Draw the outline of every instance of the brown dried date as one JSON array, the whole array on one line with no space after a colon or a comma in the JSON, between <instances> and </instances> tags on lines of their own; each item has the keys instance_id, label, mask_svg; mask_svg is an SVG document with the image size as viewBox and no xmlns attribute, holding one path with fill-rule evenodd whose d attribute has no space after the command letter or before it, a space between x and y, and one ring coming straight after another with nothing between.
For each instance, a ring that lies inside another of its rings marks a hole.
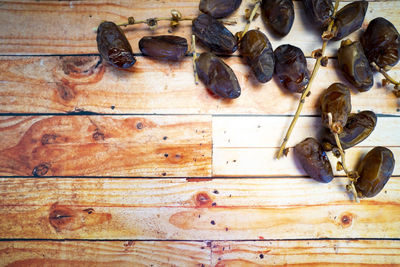
<instances>
[{"instance_id":1,"label":"brown dried date","mask_svg":"<svg viewBox=\"0 0 400 267\"><path fill-rule=\"evenodd\" d=\"M247 63L251 68L255 76L259 82L264 83L268 82L272 77L274 70L274 56L271 44L266 35L260 31L256 30L250 30L245 34L240 43L240 51L242 56L246 59Z\"/></svg>"},{"instance_id":2,"label":"brown dried date","mask_svg":"<svg viewBox=\"0 0 400 267\"><path fill-rule=\"evenodd\" d=\"M287 44L279 46L274 52L275 60L275 72L284 87L292 92L301 93L309 81L309 72L308 72L306 59L301 49L297 47Z\"/></svg>"},{"instance_id":3,"label":"brown dried date","mask_svg":"<svg viewBox=\"0 0 400 267\"><path fill-rule=\"evenodd\" d=\"M130 68L136 61L136 60L133 54L132 49L125 35L119 26L112 22L106 22L101 23L98 28L97 33L97 42L98 50L102 58L108 63L115 67L120 68Z\"/></svg>"},{"instance_id":4,"label":"brown dried date","mask_svg":"<svg viewBox=\"0 0 400 267\"><path fill-rule=\"evenodd\" d=\"M139 42L139 48L144 55L153 57L158 58L163 58L169 60L178 61L184 57L188 49L187 39L178 36L168 35L163 35L161 36L149 36L141 38Z\"/></svg>"},{"instance_id":5,"label":"brown dried date","mask_svg":"<svg viewBox=\"0 0 400 267\"><path fill-rule=\"evenodd\" d=\"M373 197L379 193L383 188L391 176L393 172L395 164L395 160L392 151L387 148L383 147L374 147L362 160L358 170L359 177L355 183L356 190L359 197Z\"/></svg>"},{"instance_id":6,"label":"brown dried date","mask_svg":"<svg viewBox=\"0 0 400 267\"><path fill-rule=\"evenodd\" d=\"M373 85L373 73L369 64L368 60L364 54L364 52L360 42L357 41L353 42L347 39L348 40L342 41L341 46L338 51L338 60L339 66L345 75L345 76L359 91L364 92L369 90Z\"/></svg>"},{"instance_id":7,"label":"brown dried date","mask_svg":"<svg viewBox=\"0 0 400 267\"><path fill-rule=\"evenodd\" d=\"M295 14L294 13L294 6L292 0L262 0L261 9L262 17L265 23L269 25L278 35L284 36L288 34L293 24Z\"/></svg>"},{"instance_id":8,"label":"brown dried date","mask_svg":"<svg viewBox=\"0 0 400 267\"><path fill-rule=\"evenodd\" d=\"M322 123L328 128L330 128L328 114L331 113L332 117L332 130L339 134L343 131L343 127L347 124L348 115L351 110L351 103L350 92L349 88L345 85L340 83L334 83L325 90L322 95L320 100Z\"/></svg>"},{"instance_id":9,"label":"brown dried date","mask_svg":"<svg viewBox=\"0 0 400 267\"><path fill-rule=\"evenodd\" d=\"M202 14L193 20L192 25L192 32L199 40L213 51L219 53L226 53L231 54L237 50L237 40L234 36L222 23L210 16L206 14Z\"/></svg>"},{"instance_id":10,"label":"brown dried date","mask_svg":"<svg viewBox=\"0 0 400 267\"><path fill-rule=\"evenodd\" d=\"M211 16L215 18L222 18L230 15L237 9L238 9L242 1L243 0L201 0L199 6L200 11Z\"/></svg>"},{"instance_id":11,"label":"brown dried date","mask_svg":"<svg viewBox=\"0 0 400 267\"><path fill-rule=\"evenodd\" d=\"M400 56L400 37L399 33L391 22L381 17L378 17L371 21L368 26L366 30L361 37L361 43L364 49L366 55L370 63L375 62L379 67L383 68L387 68L395 65L398 63Z\"/></svg>"},{"instance_id":12,"label":"brown dried date","mask_svg":"<svg viewBox=\"0 0 400 267\"><path fill-rule=\"evenodd\" d=\"M334 36L333 40L340 40L344 38L361 27L364 20L365 15L368 8L368 2L364 0L362 1L358 1L348 4L339 10L336 15L333 27Z\"/></svg>"},{"instance_id":13,"label":"brown dried date","mask_svg":"<svg viewBox=\"0 0 400 267\"><path fill-rule=\"evenodd\" d=\"M294 148L294 154L307 174L314 179L320 182L326 183L330 182L333 178L333 174L331 165L329 160L325 152L320 144L316 139L312 138L308 138L297 144Z\"/></svg>"},{"instance_id":14,"label":"brown dried date","mask_svg":"<svg viewBox=\"0 0 400 267\"><path fill-rule=\"evenodd\" d=\"M331 0L303 0L304 7L307 14L312 20L312 22L316 24L317 27L322 28L327 26L333 13L334 8Z\"/></svg>"},{"instance_id":15,"label":"brown dried date","mask_svg":"<svg viewBox=\"0 0 400 267\"><path fill-rule=\"evenodd\" d=\"M361 111L363 112L349 114L346 125L343 129L343 132L339 134L339 138L341 145L343 149L347 149L354 146L358 144L367 138L372 132L375 128L377 121L377 117L374 112L370 111ZM331 131L325 128L322 138L323 148L328 151L335 147L336 143L335 138Z\"/></svg>"},{"instance_id":16,"label":"brown dried date","mask_svg":"<svg viewBox=\"0 0 400 267\"><path fill-rule=\"evenodd\" d=\"M228 98L233 99L239 97L241 93L241 89L236 76L231 68L220 59L211 53L207 52L204 52L197 58L196 63L196 67L198 75L200 79L205 85L209 89L214 93L219 96L223 98Z\"/></svg>"}]
</instances>

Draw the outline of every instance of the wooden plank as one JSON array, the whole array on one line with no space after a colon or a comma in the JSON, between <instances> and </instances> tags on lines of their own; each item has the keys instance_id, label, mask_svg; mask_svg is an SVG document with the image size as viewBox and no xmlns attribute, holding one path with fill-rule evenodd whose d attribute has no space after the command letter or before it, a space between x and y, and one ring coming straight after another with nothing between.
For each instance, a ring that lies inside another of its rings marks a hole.
<instances>
[{"instance_id":1,"label":"wooden plank","mask_svg":"<svg viewBox=\"0 0 400 267\"><path fill-rule=\"evenodd\" d=\"M105 242L69 241L60 242L48 241L4 241L0 243L0 266L7 266L92 266L188 266L210 266L210 249L205 242L189 242L177 241L173 242L163 241L109 241Z\"/></svg>"},{"instance_id":2,"label":"wooden plank","mask_svg":"<svg viewBox=\"0 0 400 267\"><path fill-rule=\"evenodd\" d=\"M57 116L25 117L1 117L0 126L1 135L0 146L0 174L8 176L16 175L29 176L35 175L42 176L181 176L192 176L207 177L211 175L211 117L206 116Z\"/></svg>"},{"instance_id":3,"label":"wooden plank","mask_svg":"<svg viewBox=\"0 0 400 267\"><path fill-rule=\"evenodd\" d=\"M180 63L162 63L143 57L138 57L138 61L131 72L116 70L99 62L99 56L82 56L80 57L0 57L0 112L25 113L58 113L80 111L87 111L103 113L180 114L294 114L297 106L299 95L294 95L281 88L276 78L265 84L258 83L240 58L234 57L225 60L234 69L242 88L242 95L236 100L221 100L211 95L201 83L196 87L193 80L192 62L189 57ZM364 93L352 92L352 100L353 110L371 109L377 113L392 114L400 114L400 100L395 98L389 85L387 89L381 87L381 74L375 74L375 87ZM302 114L317 114L318 99L322 91L335 82L341 81L346 83L346 79L337 69L337 60L330 60L328 67L320 69L312 89L312 94L307 100ZM390 72L395 78L400 78L400 64ZM310 71L315 60L308 60Z\"/></svg>"},{"instance_id":4,"label":"wooden plank","mask_svg":"<svg viewBox=\"0 0 400 267\"><path fill-rule=\"evenodd\" d=\"M346 179L336 179L328 185L314 182L309 179L229 179L199 180L192 182L181 179L105 179L33 178L29 179L1 178L0 193L4 203L0 208L0 238L49 239L122 239L211 240L275 239L330 238L398 238L400 233L400 177L393 177L379 195L371 199L363 199L359 205L350 201L344 187Z\"/></svg>"},{"instance_id":5,"label":"wooden plank","mask_svg":"<svg viewBox=\"0 0 400 267\"><path fill-rule=\"evenodd\" d=\"M287 157L284 157L279 160L274 160L275 156L292 117L233 117L219 116L213 118L213 172L214 176L300 176L307 175L294 157L291 149ZM371 135L364 141L355 147L346 150L346 164L351 169L355 169L364 155L375 146L385 146L391 149L394 154L396 159L400 158L400 135L394 133L400 132L399 117L378 117L377 126ZM292 147L309 136L316 137L323 126L321 124L319 117L300 117L293 134L287 146ZM337 159L333 156L332 152L328 154L334 170L335 168ZM400 175L400 165L396 164L393 175ZM334 171L335 175L343 175L345 173Z\"/></svg>"},{"instance_id":6,"label":"wooden plank","mask_svg":"<svg viewBox=\"0 0 400 267\"><path fill-rule=\"evenodd\" d=\"M320 241L310 240L302 240L298 241L261 241L237 242L233 241L217 242L212 242L212 265L220 267L225 266L273 266L277 265L282 266L344 266L396 266L400 265L400 241L384 240L324 240Z\"/></svg>"},{"instance_id":7,"label":"wooden plank","mask_svg":"<svg viewBox=\"0 0 400 267\"><path fill-rule=\"evenodd\" d=\"M198 13L198 0L177 0L160 2L155 0L139 1L122 0L117 2L110 1L3 1L0 7L0 54L68 54L97 53L94 29L102 20L109 20L118 22L127 21L129 16L134 16L137 21L153 17L168 17L171 9L179 9L184 17L195 17ZM284 38L279 38L266 28L260 17L252 24L252 28L260 28L267 33L274 48L285 43L290 43L303 49L306 55L310 55L313 50L321 47L320 34L307 19L303 9L303 5L295 1L295 21L290 33ZM387 18L399 29L400 23L398 12L400 5L399 1L385 1L383 5L379 2L370 2L363 29L371 19L379 16ZM168 22L162 22L156 31L152 32L145 26L130 27L127 31L127 37L135 52L139 51L137 45L140 38L145 35L156 34L170 34L170 28ZM239 23L228 27L233 33L243 30L245 21L243 19L244 10L250 7L250 0L244 1L239 10L230 17ZM191 32L191 22L186 20L174 34L181 35L189 39ZM328 49L328 55L334 55L340 42L332 42ZM360 33L355 33L349 37L355 39ZM344 1L340 6L348 4Z\"/></svg>"}]
</instances>

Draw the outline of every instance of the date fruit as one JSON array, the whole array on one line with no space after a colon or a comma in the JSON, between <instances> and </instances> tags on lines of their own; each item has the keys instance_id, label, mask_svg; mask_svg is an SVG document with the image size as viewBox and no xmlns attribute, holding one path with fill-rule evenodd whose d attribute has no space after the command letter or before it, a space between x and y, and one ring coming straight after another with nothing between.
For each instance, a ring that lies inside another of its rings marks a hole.
<instances>
[{"instance_id":1,"label":"date fruit","mask_svg":"<svg viewBox=\"0 0 400 267\"><path fill-rule=\"evenodd\" d=\"M343 129L342 133L339 134L339 138L341 145L343 149L347 149L354 146L358 144L364 140L372 133L375 128L377 121L377 117L374 112L370 111L361 111L363 112L349 114L346 125ZM322 140L323 146L326 151L330 150L334 147L336 147L336 142L334 136L329 129L325 128L323 133Z\"/></svg>"},{"instance_id":2,"label":"date fruit","mask_svg":"<svg viewBox=\"0 0 400 267\"><path fill-rule=\"evenodd\" d=\"M262 17L265 23L271 27L273 31L282 36L287 35L290 31L293 24L295 14L294 13L294 6L292 0L262 0L261 9Z\"/></svg>"},{"instance_id":3,"label":"date fruit","mask_svg":"<svg viewBox=\"0 0 400 267\"><path fill-rule=\"evenodd\" d=\"M304 7L308 17L312 19L312 22L316 24L317 27L322 28L328 26L331 17L333 13L334 7L331 0L303 0Z\"/></svg>"},{"instance_id":4,"label":"date fruit","mask_svg":"<svg viewBox=\"0 0 400 267\"><path fill-rule=\"evenodd\" d=\"M245 34L240 43L240 51L242 56L246 59L247 63L251 68L255 76L259 82L264 83L268 82L272 77L274 70L274 56L271 44L266 35L258 30L250 30Z\"/></svg>"},{"instance_id":5,"label":"date fruit","mask_svg":"<svg viewBox=\"0 0 400 267\"><path fill-rule=\"evenodd\" d=\"M98 28L97 33L97 42L98 50L102 58L108 63L115 67L124 69L129 68L136 62L136 60L133 54L132 49L125 35L119 26L118 27L115 23L106 21L101 23Z\"/></svg>"},{"instance_id":6,"label":"date fruit","mask_svg":"<svg viewBox=\"0 0 400 267\"><path fill-rule=\"evenodd\" d=\"M365 54L368 59L370 63L375 62L378 66L382 68L387 69L395 65L399 62L400 54L400 37L399 33L391 22L381 17L378 17L371 21L368 26L366 30L361 37L361 43L364 49Z\"/></svg>"},{"instance_id":7,"label":"date fruit","mask_svg":"<svg viewBox=\"0 0 400 267\"><path fill-rule=\"evenodd\" d=\"M340 40L351 34L353 32L357 30L361 27L364 20L365 15L368 8L368 2L364 0L362 1L356 1L346 5L337 12L333 27L334 36L333 40Z\"/></svg>"},{"instance_id":8,"label":"date fruit","mask_svg":"<svg viewBox=\"0 0 400 267\"><path fill-rule=\"evenodd\" d=\"M200 0L200 2L199 7L200 11L213 17L214 18L222 18L231 15L234 11L238 9L242 1L243 0Z\"/></svg>"},{"instance_id":9,"label":"date fruit","mask_svg":"<svg viewBox=\"0 0 400 267\"><path fill-rule=\"evenodd\" d=\"M333 173L331 165L329 160L325 152L322 148L321 144L315 139L310 137L305 139L294 147L294 154L307 174L314 179L320 182L329 183L333 178Z\"/></svg>"},{"instance_id":10,"label":"date fruit","mask_svg":"<svg viewBox=\"0 0 400 267\"><path fill-rule=\"evenodd\" d=\"M231 68L223 61L211 53L205 52L200 55L196 61L196 65L197 71L199 78L205 85L209 89L214 93L219 96L223 98L228 98L233 99L239 97L241 93L241 89L236 76Z\"/></svg>"},{"instance_id":11,"label":"date fruit","mask_svg":"<svg viewBox=\"0 0 400 267\"><path fill-rule=\"evenodd\" d=\"M274 52L275 60L275 72L284 87L292 92L300 93L304 90L307 85L309 81L309 72L308 72L306 59L301 49L297 47L287 44L279 46Z\"/></svg>"},{"instance_id":12,"label":"date fruit","mask_svg":"<svg viewBox=\"0 0 400 267\"><path fill-rule=\"evenodd\" d=\"M192 31L195 36L204 44L213 51L218 53L231 54L237 50L237 40L233 34L220 22L212 17L206 14L202 14L193 20L192 25Z\"/></svg>"},{"instance_id":13,"label":"date fruit","mask_svg":"<svg viewBox=\"0 0 400 267\"><path fill-rule=\"evenodd\" d=\"M187 39L178 36L168 35L163 35L161 36L147 36L140 39L139 44L139 48L144 55L159 58L175 61L181 60L185 55L188 49Z\"/></svg>"},{"instance_id":14,"label":"date fruit","mask_svg":"<svg viewBox=\"0 0 400 267\"><path fill-rule=\"evenodd\" d=\"M332 113L332 126L331 130L339 134L343 131L343 129L347 122L348 116L351 110L351 101L350 92L349 88L345 85L340 83L334 83L325 90L322 95L320 100L321 112L322 123L328 128L330 128L329 124L329 120L328 113Z\"/></svg>"},{"instance_id":15,"label":"date fruit","mask_svg":"<svg viewBox=\"0 0 400 267\"><path fill-rule=\"evenodd\" d=\"M369 90L373 85L373 73L369 64L368 60L364 54L364 52L360 42L357 41L353 42L348 39L341 42L341 46L338 51L338 60L339 66L345 75L345 76L359 91L364 92Z\"/></svg>"},{"instance_id":16,"label":"date fruit","mask_svg":"<svg viewBox=\"0 0 400 267\"><path fill-rule=\"evenodd\" d=\"M358 170L359 177L355 183L356 190L359 197L364 197L368 198L373 197L379 193L383 188L391 176L393 172L395 164L395 160L392 151L385 147L374 147L362 160Z\"/></svg>"}]
</instances>

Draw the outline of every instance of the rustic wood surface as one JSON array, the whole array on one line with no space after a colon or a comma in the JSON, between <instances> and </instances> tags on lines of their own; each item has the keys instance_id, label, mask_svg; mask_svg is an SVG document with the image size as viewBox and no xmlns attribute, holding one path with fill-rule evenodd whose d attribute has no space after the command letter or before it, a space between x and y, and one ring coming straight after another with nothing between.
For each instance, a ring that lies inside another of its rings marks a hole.
<instances>
[{"instance_id":1,"label":"rustic wood surface","mask_svg":"<svg viewBox=\"0 0 400 267\"><path fill-rule=\"evenodd\" d=\"M343 172L335 172L336 178L329 184L318 183L308 177L290 153L288 157L278 161L274 156L295 111L299 97L282 89L275 78L270 83L259 85L238 53L223 59L234 69L242 88L241 98L231 101L223 101L210 94L202 84L194 86L191 57L187 57L179 63L161 62L137 54L137 63L129 71L117 71L99 59L93 28L103 20L122 22L132 15L138 20L157 16L168 17L171 9L179 9L185 17L198 15L198 0L41 1L29 0L19 1L7 0L0 3L0 266L266 266L270 265L317 266L400 266L400 164L396 164L393 176L378 196L354 204L344 187L349 183ZM363 155L375 146L387 146L400 160L400 102L391 92L392 86L381 86L381 74L374 74L375 86L364 94L352 89L352 111L372 110L378 114L378 126L368 139L346 152L347 164L354 170ZM318 99L322 91L334 82L348 83L337 68L336 51L341 42L331 42L328 46L329 64L320 70L288 146L291 147L308 136L316 136L321 127L318 108ZM307 56L308 67L311 71L315 60L310 58L311 51L321 47L320 34L306 18L301 1L295 1L295 22L289 35L284 38L275 37L258 16L250 28L259 28L268 35L274 48L286 43L300 47ZM371 1L361 30L349 36L354 41L373 18L380 16L387 18L400 30L400 1ZM156 34L175 34L189 38L192 24L188 21L172 32L166 21L153 32L143 25L126 28L126 33L135 53L139 53L137 43L142 36ZM236 25L227 26L233 33L244 29L243 13L252 6L248 0L228 19L237 21ZM396 79L400 79L400 66L396 65L390 72ZM336 166L336 159L328 152L332 165ZM340 7L352 1L344 0ZM197 51L205 51L201 44Z\"/></svg>"}]
</instances>

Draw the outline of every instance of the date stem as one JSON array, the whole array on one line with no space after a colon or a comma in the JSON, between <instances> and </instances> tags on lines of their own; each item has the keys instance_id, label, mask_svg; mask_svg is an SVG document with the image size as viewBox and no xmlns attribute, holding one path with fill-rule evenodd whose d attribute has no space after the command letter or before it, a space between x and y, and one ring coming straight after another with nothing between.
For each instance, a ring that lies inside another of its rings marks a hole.
<instances>
[{"instance_id":1,"label":"date stem","mask_svg":"<svg viewBox=\"0 0 400 267\"><path fill-rule=\"evenodd\" d=\"M255 17L257 11L261 4L261 0L258 0L255 4L255 6L254 6L250 15L249 19L248 19L244 29L240 36L240 39L246 34L249 29L251 23L254 18L254 15Z\"/></svg>"},{"instance_id":2,"label":"date stem","mask_svg":"<svg viewBox=\"0 0 400 267\"><path fill-rule=\"evenodd\" d=\"M399 97L400 97L400 81L397 81L387 73L384 69L380 67L374 62L372 62L371 65L374 69L382 74L388 82L394 85L395 95Z\"/></svg>"},{"instance_id":3,"label":"date stem","mask_svg":"<svg viewBox=\"0 0 400 267\"><path fill-rule=\"evenodd\" d=\"M191 38L191 48L192 56L193 54L192 60L194 75L195 84L197 85L199 80L197 71L196 64L197 55L196 50L195 35L192 35Z\"/></svg>"},{"instance_id":4,"label":"date stem","mask_svg":"<svg viewBox=\"0 0 400 267\"><path fill-rule=\"evenodd\" d=\"M335 136L336 145L338 148L340 155L341 159L340 163L342 167L344 172L345 172L347 177L349 178L350 182L351 183L346 186L346 189L352 193L354 197L354 200L358 203L360 202L358 198L356 189L354 183L358 177L357 178L358 175L354 172L350 172L346 166L345 153L343 149L337 132L333 130L334 126L333 127L332 114L328 112L329 125L331 129L331 133Z\"/></svg>"},{"instance_id":5,"label":"date stem","mask_svg":"<svg viewBox=\"0 0 400 267\"><path fill-rule=\"evenodd\" d=\"M286 148L287 143L299 117L305 102L306 97L308 96L311 89L311 86L321 65L321 62L324 57L324 55L329 39L325 37L328 33L332 31L334 21L333 17L334 18L336 14L340 0L336 0L333 13L332 18L328 26L327 31L323 33L323 42L321 51L317 58L316 62L313 69L309 82L304 90L301 95L300 100L296 112L287 132L284 138L276 157L278 159L282 157Z\"/></svg>"}]
</instances>

